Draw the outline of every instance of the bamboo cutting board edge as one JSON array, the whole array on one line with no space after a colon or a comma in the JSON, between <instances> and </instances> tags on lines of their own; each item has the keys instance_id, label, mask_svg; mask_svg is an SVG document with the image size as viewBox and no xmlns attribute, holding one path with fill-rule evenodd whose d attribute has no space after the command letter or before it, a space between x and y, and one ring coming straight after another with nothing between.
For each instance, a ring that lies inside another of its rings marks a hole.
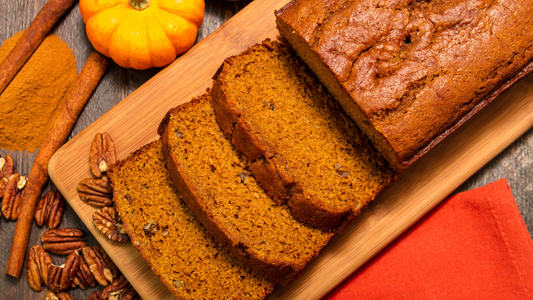
<instances>
[{"instance_id":1,"label":"bamboo cutting board edge","mask_svg":"<svg viewBox=\"0 0 533 300\"><path fill-rule=\"evenodd\" d=\"M529 76L498 99L403 174L401 181L392 183L345 233L336 237L308 267L302 277L290 287L277 289L269 299L315 299L321 297L405 230L524 132L533 125L532 101L533 95L532 80ZM225 57L239 52L267 37L274 37L277 33L273 24L260 30L252 27L243 29L242 22L265 24L274 20L273 14L265 15L282 6L286 1L262 1L256 0L224 25L197 45L190 51L160 73L71 140L56 153L49 165L50 177L82 220L144 299L170 299L174 298L151 272L147 265L131 244L121 245L107 241L92 225L92 213L95 209L80 201L75 188L80 180L90 176L87 159L91 140L96 132L108 131L116 141L118 158L124 158L132 151L157 138L155 130L159 121L167 110L198 95L210 85L211 76ZM395 198L395 192L407 193L408 202L399 203L402 198ZM203 71L187 78L182 71L190 69ZM143 125L122 126L122 122L133 122ZM165 102L159 106L149 101L153 99ZM419 180L423 175L430 176L432 180ZM472 155L472 149L480 150L481 154ZM198 66L200 62L209 62L209 66ZM490 135L498 133L495 140L490 140ZM381 238L372 241L371 236ZM237 43L229 43L237 38ZM215 44L217 52L212 52ZM450 168L460 168L456 172ZM491 118L491 123L484 122ZM394 225L392 229L385 229Z\"/></svg>"}]
</instances>

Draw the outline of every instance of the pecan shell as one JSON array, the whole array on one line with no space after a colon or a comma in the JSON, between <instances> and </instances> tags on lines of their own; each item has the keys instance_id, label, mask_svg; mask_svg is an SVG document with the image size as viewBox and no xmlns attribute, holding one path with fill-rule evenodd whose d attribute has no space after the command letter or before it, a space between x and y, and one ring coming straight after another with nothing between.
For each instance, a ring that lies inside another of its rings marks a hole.
<instances>
[{"instance_id":1,"label":"pecan shell","mask_svg":"<svg viewBox=\"0 0 533 300\"><path fill-rule=\"evenodd\" d=\"M123 275L118 276L113 282L104 289L102 293L102 299L105 300L109 299L110 300L135 300L140 299L137 293Z\"/></svg>"},{"instance_id":2,"label":"pecan shell","mask_svg":"<svg viewBox=\"0 0 533 300\"><path fill-rule=\"evenodd\" d=\"M81 200L91 205L100 207L104 207L111 206L113 202L112 198L113 192L109 182L106 176L104 176L100 179L96 179L88 178L83 180L78 184L77 189L79 195Z\"/></svg>"},{"instance_id":3,"label":"pecan shell","mask_svg":"<svg viewBox=\"0 0 533 300\"><path fill-rule=\"evenodd\" d=\"M90 156L90 165L91 171L95 177L99 178L102 177L102 173L106 173L108 165L116 163L116 155L115 146L113 141L111 137L108 133L104 132L103 134L97 133L91 145Z\"/></svg>"},{"instance_id":4,"label":"pecan shell","mask_svg":"<svg viewBox=\"0 0 533 300\"><path fill-rule=\"evenodd\" d=\"M77 252L72 252L67 258L65 263L61 266L57 266L53 264L50 265L48 276L48 286L49 290L55 293L59 293L64 291L72 285L73 281L76 276L78 270L79 270L81 258Z\"/></svg>"},{"instance_id":5,"label":"pecan shell","mask_svg":"<svg viewBox=\"0 0 533 300\"><path fill-rule=\"evenodd\" d=\"M42 286L47 285L48 281L48 270L52 260L49 254L45 250L42 246L38 245L34 245L29 251L26 265L27 269L27 276L28 282L31 288L37 292L41 291Z\"/></svg>"},{"instance_id":6,"label":"pecan shell","mask_svg":"<svg viewBox=\"0 0 533 300\"><path fill-rule=\"evenodd\" d=\"M20 213L20 209L22 200L22 191L26 184L26 176L21 176L17 173L15 173L9 177L9 178L4 191L2 205L2 212L7 219L13 220L17 220Z\"/></svg>"},{"instance_id":7,"label":"pecan shell","mask_svg":"<svg viewBox=\"0 0 533 300\"><path fill-rule=\"evenodd\" d=\"M9 178L13 173L14 169L14 162L11 156L6 154L5 158L4 158L0 156L0 198L2 198L4 194L4 190L6 186L7 182Z\"/></svg>"},{"instance_id":8,"label":"pecan shell","mask_svg":"<svg viewBox=\"0 0 533 300\"><path fill-rule=\"evenodd\" d=\"M97 229L109 239L116 242L125 242L129 240L129 237L126 232L123 228L122 222L120 216L116 212L116 210L112 207L105 207L93 213L93 223Z\"/></svg>"},{"instance_id":9,"label":"pecan shell","mask_svg":"<svg viewBox=\"0 0 533 300\"><path fill-rule=\"evenodd\" d=\"M37 207L35 215L35 220L38 225L41 226L45 223L51 229L57 228L62 218L65 207L65 200L59 191L48 191L41 199Z\"/></svg>"},{"instance_id":10,"label":"pecan shell","mask_svg":"<svg viewBox=\"0 0 533 300\"><path fill-rule=\"evenodd\" d=\"M86 246L84 239L85 234L82 230L78 229L70 228L63 228L61 229L50 229L45 232L41 237L41 241L43 244L44 249L57 254L64 255L68 255L76 251L80 252L82 248Z\"/></svg>"}]
</instances>

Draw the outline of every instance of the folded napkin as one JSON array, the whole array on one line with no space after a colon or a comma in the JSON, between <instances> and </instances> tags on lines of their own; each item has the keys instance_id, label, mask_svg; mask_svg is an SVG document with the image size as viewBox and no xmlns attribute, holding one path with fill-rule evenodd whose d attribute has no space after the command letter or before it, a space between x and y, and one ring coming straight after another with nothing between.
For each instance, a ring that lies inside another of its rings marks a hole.
<instances>
[{"instance_id":1,"label":"folded napkin","mask_svg":"<svg viewBox=\"0 0 533 300\"><path fill-rule=\"evenodd\" d=\"M533 242L521 216L506 180L502 179L486 186L455 195L445 200L422 219L348 278L324 298L329 300L354 299L533 299Z\"/></svg>"}]
</instances>

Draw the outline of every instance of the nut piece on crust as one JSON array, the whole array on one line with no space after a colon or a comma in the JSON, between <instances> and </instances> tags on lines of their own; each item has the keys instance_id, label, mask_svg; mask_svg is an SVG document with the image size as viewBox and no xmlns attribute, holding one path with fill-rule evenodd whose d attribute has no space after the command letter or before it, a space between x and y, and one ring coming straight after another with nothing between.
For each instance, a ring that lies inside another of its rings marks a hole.
<instances>
[{"instance_id":1,"label":"nut piece on crust","mask_svg":"<svg viewBox=\"0 0 533 300\"><path fill-rule=\"evenodd\" d=\"M120 216L116 212L116 210L112 207L105 207L93 213L93 223L98 230L102 233L109 239L116 242L125 242L129 240L129 237L126 232L123 228L122 222Z\"/></svg>"},{"instance_id":2,"label":"nut piece on crust","mask_svg":"<svg viewBox=\"0 0 533 300\"><path fill-rule=\"evenodd\" d=\"M111 137L108 133L104 132L103 134L97 133L91 145L90 156L90 165L91 171L95 177L100 178L102 177L102 174L106 172L109 165L116 163L116 155L115 146L113 141Z\"/></svg>"}]
</instances>

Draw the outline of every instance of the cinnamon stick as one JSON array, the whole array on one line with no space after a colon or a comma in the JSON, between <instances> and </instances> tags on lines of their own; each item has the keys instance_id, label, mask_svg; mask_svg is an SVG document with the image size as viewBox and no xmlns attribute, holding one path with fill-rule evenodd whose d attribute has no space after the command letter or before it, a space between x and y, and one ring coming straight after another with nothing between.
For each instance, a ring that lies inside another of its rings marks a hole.
<instances>
[{"instance_id":1,"label":"cinnamon stick","mask_svg":"<svg viewBox=\"0 0 533 300\"><path fill-rule=\"evenodd\" d=\"M15 46L10 52L3 62L0 63L0 95L14 77L45 38L58 20L77 0L49 0L43 7L24 33Z\"/></svg>"},{"instance_id":2,"label":"cinnamon stick","mask_svg":"<svg viewBox=\"0 0 533 300\"><path fill-rule=\"evenodd\" d=\"M105 72L109 64L108 60L98 53L92 53L89 57L76 81L68 91L64 98L61 109L45 138L32 166L23 194L21 212L17 222L12 246L6 268L6 273L14 277L19 277L26 251L29 234L35 214L36 207L40 199L43 187L48 179L48 164L51 157L61 145L65 142L71 131L80 113Z\"/></svg>"}]
</instances>

